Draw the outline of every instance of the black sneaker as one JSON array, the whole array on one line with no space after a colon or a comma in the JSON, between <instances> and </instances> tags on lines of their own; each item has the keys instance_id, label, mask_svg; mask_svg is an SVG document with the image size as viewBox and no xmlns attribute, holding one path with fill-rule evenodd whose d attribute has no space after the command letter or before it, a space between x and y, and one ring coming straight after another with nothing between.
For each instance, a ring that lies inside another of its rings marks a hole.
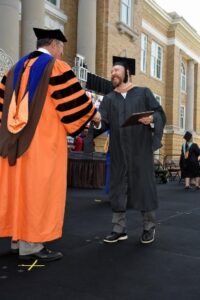
<instances>
[{"instance_id":1,"label":"black sneaker","mask_svg":"<svg viewBox=\"0 0 200 300\"><path fill-rule=\"evenodd\" d=\"M148 230L144 230L143 232L140 240L142 244L147 244L152 243L155 239L155 227L152 227L151 229L147 231Z\"/></svg>"},{"instance_id":2,"label":"black sneaker","mask_svg":"<svg viewBox=\"0 0 200 300\"><path fill-rule=\"evenodd\" d=\"M187 190L191 189L191 186L185 186L185 190Z\"/></svg>"},{"instance_id":3,"label":"black sneaker","mask_svg":"<svg viewBox=\"0 0 200 300\"><path fill-rule=\"evenodd\" d=\"M128 237L127 233L119 233L113 232L105 238L104 239L103 241L106 243L113 243L124 240L128 239Z\"/></svg>"},{"instance_id":4,"label":"black sneaker","mask_svg":"<svg viewBox=\"0 0 200 300\"><path fill-rule=\"evenodd\" d=\"M57 260L62 258L63 256L64 255L60 252L58 252L52 251L50 250L45 247L43 249L36 253L35 253L28 255L19 255L19 259L26 260L31 260L35 259L45 262Z\"/></svg>"}]
</instances>

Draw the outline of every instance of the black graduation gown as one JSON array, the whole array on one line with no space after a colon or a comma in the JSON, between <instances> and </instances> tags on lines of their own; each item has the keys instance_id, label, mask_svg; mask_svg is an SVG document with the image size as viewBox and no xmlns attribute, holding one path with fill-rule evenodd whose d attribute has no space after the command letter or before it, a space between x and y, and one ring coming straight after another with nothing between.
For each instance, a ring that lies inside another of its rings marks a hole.
<instances>
[{"instance_id":1,"label":"black graduation gown","mask_svg":"<svg viewBox=\"0 0 200 300\"><path fill-rule=\"evenodd\" d=\"M184 145L182 145L181 157L180 158L181 177L184 178L195 178L200 176L200 167L199 163L198 158L200 155L200 150L199 146L195 143L192 143L192 144L189 149L189 154L187 159L185 159L185 156L183 148L184 148Z\"/></svg>"},{"instance_id":2,"label":"black graduation gown","mask_svg":"<svg viewBox=\"0 0 200 300\"><path fill-rule=\"evenodd\" d=\"M96 135L108 129L110 130L110 192L109 194L113 211L118 212L122 212L126 210L127 201L132 208L139 210L149 211L158 208L158 203L153 162L153 151L161 147L161 141L163 130L166 120L164 111L149 89L141 87L134 87L128 91L125 99L120 93L113 91L104 97L99 109L102 117L102 128L99 130L95 130ZM152 128L148 125L141 124L125 127L120 127L124 122L132 113L148 111L153 109L154 125L154 133L152 133Z\"/></svg>"}]
</instances>

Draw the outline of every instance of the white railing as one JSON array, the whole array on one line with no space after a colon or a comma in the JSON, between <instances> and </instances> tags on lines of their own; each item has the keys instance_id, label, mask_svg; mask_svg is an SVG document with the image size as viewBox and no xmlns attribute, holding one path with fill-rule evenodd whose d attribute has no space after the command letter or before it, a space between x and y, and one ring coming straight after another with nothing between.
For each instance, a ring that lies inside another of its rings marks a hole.
<instances>
[{"instance_id":1,"label":"white railing","mask_svg":"<svg viewBox=\"0 0 200 300\"><path fill-rule=\"evenodd\" d=\"M86 82L87 81L87 77L88 69L85 68L80 66L75 66L77 67L73 67L73 70L78 79L78 80Z\"/></svg>"}]
</instances>

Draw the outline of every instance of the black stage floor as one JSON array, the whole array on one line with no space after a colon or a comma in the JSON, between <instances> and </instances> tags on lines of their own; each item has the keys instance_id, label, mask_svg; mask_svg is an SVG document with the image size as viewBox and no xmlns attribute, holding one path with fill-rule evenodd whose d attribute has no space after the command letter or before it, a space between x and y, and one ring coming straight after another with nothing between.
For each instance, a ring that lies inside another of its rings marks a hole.
<instances>
[{"instance_id":1,"label":"black stage floor","mask_svg":"<svg viewBox=\"0 0 200 300\"><path fill-rule=\"evenodd\" d=\"M129 240L112 245L102 244L102 238L111 231L111 214L110 205L103 190L95 190L69 189L64 230L62 239L49 244L49 247L62 251L65 257L61 260L49 263L44 266L18 266L21 264L16 255L7 253L10 241L6 239L0 239L0 299L41 300L153 300L200 300L200 191L196 190L185 191L182 184L171 182L165 185L158 185L158 190L160 201L160 207L157 213L158 220L157 239L152 245L144 246L139 243L139 238L142 230L140 213L129 209L128 213L128 228Z\"/></svg>"}]
</instances>

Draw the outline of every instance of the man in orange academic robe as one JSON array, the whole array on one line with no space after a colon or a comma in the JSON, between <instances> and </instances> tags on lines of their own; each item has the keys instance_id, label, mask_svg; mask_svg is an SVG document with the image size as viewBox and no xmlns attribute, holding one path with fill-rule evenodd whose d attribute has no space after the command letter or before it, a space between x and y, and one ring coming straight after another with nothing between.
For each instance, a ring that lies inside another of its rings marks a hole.
<instances>
[{"instance_id":1,"label":"man in orange academic robe","mask_svg":"<svg viewBox=\"0 0 200 300\"><path fill-rule=\"evenodd\" d=\"M23 57L15 65L3 78L0 85L0 178L0 237L12 237L11 247L19 249L19 257L25 259L40 259L48 261L62 258L62 253L51 251L44 246L45 242L60 238L62 234L66 196L67 160L67 141L66 134L77 136L91 119L98 120L99 116L91 100L84 92L69 65L60 59L63 53L63 43L67 41L65 37L60 30L48 30L33 28L37 39L37 50Z\"/></svg>"}]
</instances>

